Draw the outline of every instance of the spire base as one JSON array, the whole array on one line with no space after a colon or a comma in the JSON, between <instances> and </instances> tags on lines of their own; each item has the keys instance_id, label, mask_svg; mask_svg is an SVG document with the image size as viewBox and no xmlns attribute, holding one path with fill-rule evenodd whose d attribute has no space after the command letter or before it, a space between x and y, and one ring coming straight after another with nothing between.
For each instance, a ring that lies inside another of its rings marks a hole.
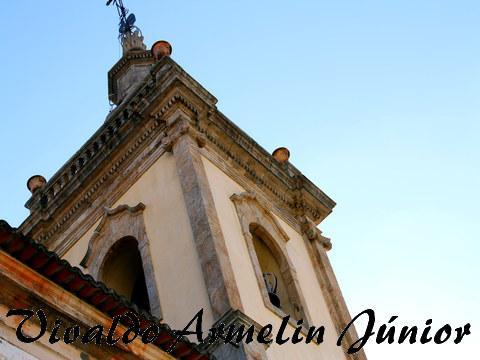
<instances>
[{"instance_id":1,"label":"spire base","mask_svg":"<svg viewBox=\"0 0 480 360\"><path fill-rule=\"evenodd\" d=\"M139 30L132 31L134 32L124 34L121 39L121 43L123 51L123 55L125 55L130 52L133 51L144 51L146 50L146 46L144 43L144 38L142 34Z\"/></svg>"}]
</instances>

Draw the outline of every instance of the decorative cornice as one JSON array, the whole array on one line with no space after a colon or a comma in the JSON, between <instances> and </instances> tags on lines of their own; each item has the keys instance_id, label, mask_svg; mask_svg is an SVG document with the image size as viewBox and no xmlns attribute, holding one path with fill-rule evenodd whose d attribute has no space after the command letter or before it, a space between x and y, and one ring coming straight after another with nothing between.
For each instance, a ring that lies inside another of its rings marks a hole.
<instances>
[{"instance_id":1,"label":"decorative cornice","mask_svg":"<svg viewBox=\"0 0 480 360\"><path fill-rule=\"evenodd\" d=\"M195 106L184 96L180 93L177 93L171 97L161 109L156 112L151 114L152 117L156 119L163 119L164 115L176 104L179 103L183 105L188 109L192 111L197 116L199 112Z\"/></svg>"},{"instance_id":2,"label":"decorative cornice","mask_svg":"<svg viewBox=\"0 0 480 360\"><path fill-rule=\"evenodd\" d=\"M128 164L128 161L141 145L159 128L163 125L161 121L155 121L152 126L145 131L130 147L124 151L123 155L116 160L89 188L82 192L82 197L75 202L64 214L60 219L48 227L49 230L38 237L37 241L44 242L49 240L56 232L61 230L66 223L73 217L84 204L88 204L89 202L105 182L107 182L124 164ZM74 191L83 185L81 179L73 179L73 176L78 174L72 172L72 177L68 178L65 173L63 176L55 177L48 183L46 188L42 193L43 196L47 196L48 202L47 208L33 213L21 226L23 231L28 225L27 221L36 219L37 222L42 219L46 220L52 218L54 213L67 199ZM100 161L98 161L95 167L108 158L104 153ZM112 150L111 148L105 150L108 155ZM61 194L61 190L69 191L65 194ZM91 174L96 168L92 168L88 174ZM67 183L68 179L73 182ZM87 174L83 174L86 178Z\"/></svg>"},{"instance_id":3,"label":"decorative cornice","mask_svg":"<svg viewBox=\"0 0 480 360\"><path fill-rule=\"evenodd\" d=\"M125 164L129 164L129 160L137 153L138 149L144 145L152 136L160 131L163 135L161 146L167 150L171 147L174 142L184 132L188 131L183 123L183 128L179 128L173 124L167 126L164 121L158 117L154 120L150 121L151 125L142 133L138 135L137 140L131 142L129 147L125 149L122 156L117 157L117 161L103 172L97 179L95 183L83 192L83 196L69 207L61 218L53 224L49 225L36 239L41 242L48 242L53 236L64 228L71 218L82 208L83 204L90 203L102 186L118 173ZM47 207L42 209L34 208L32 213L22 225L22 231L29 234L34 225L28 224L31 222L43 222L51 218L63 202L67 201L69 194L72 194L77 187L84 186L82 182L72 179L70 186L75 188L68 191L67 195L53 192L52 189L56 188L56 178L60 181L66 177L54 176L49 182L40 196L47 197ZM178 104L188 104L188 109L196 111L192 104L187 103L184 97L177 94L171 97L162 108L162 113L166 113ZM101 167L100 163L107 160L107 154L114 151L121 144L118 142L116 147L106 148L101 160L94 160L97 164L88 174L83 174L82 179L86 179L89 174L97 167ZM82 148L88 148L88 144L95 146L95 136ZM141 127L143 121L140 117L136 124L136 127ZM58 189L66 191L68 190L66 186L62 187L58 186ZM68 163L62 168L68 170ZM32 203L35 199L33 198L28 201ZM116 135L119 139L124 137ZM129 133L134 130L130 128ZM97 131L97 136L101 132ZM80 167L79 171L84 169Z\"/></svg>"},{"instance_id":4,"label":"decorative cornice","mask_svg":"<svg viewBox=\"0 0 480 360\"><path fill-rule=\"evenodd\" d=\"M125 68L125 67L129 62L134 61L151 60L153 64L154 59L150 51L130 51L122 57L111 69L108 73L108 78L111 78L116 75Z\"/></svg>"},{"instance_id":5,"label":"decorative cornice","mask_svg":"<svg viewBox=\"0 0 480 360\"><path fill-rule=\"evenodd\" d=\"M167 126L166 135L162 141L163 145L168 152L172 152L174 146L177 141L185 134L189 133L190 129L189 123L187 118L183 114L182 110L177 110L172 118L176 120L171 122L167 122Z\"/></svg>"},{"instance_id":6,"label":"decorative cornice","mask_svg":"<svg viewBox=\"0 0 480 360\"><path fill-rule=\"evenodd\" d=\"M271 155L222 114L216 110L212 110L205 115L203 120L195 123L196 129L201 133L224 154L226 158L233 161L238 165L250 176L254 183L274 196L293 212L295 217L308 215L318 223L322 221L333 209L335 202L313 184L297 169L290 163L282 165L275 161ZM232 140L236 147L232 146Z\"/></svg>"},{"instance_id":7,"label":"decorative cornice","mask_svg":"<svg viewBox=\"0 0 480 360\"><path fill-rule=\"evenodd\" d=\"M126 95L124 87L119 85L119 82L123 75L127 73L127 72L135 67L137 71L139 67L144 69L142 72L143 76L149 77L148 75L155 62L149 51L140 50L136 50L128 51L114 66L108 73L108 90L109 100L115 104L121 103ZM141 79L137 85L141 85ZM135 86L135 84L130 84L131 86Z\"/></svg>"},{"instance_id":8,"label":"decorative cornice","mask_svg":"<svg viewBox=\"0 0 480 360\"><path fill-rule=\"evenodd\" d=\"M113 181L119 172L136 157L141 149L150 144L153 138L161 137L160 146L168 150L175 140L164 120L179 108L189 117L189 128L182 131L191 131L200 147L207 146L203 154L223 159L216 164L229 173L239 172L235 177L248 188L255 188L277 209L286 216L289 223L296 222L295 218L306 215L318 223L330 213L335 204L332 200L310 182L291 164L281 165L274 161L272 156L216 109L216 99L168 56L156 64L142 84L111 113L101 127L73 157L53 176L42 191L38 191L26 204L32 213L21 226L22 231L37 237L39 241L46 242L60 232L78 216L80 209L87 210L85 206L94 202L98 192L105 183ZM217 151L210 151L212 147Z\"/></svg>"}]
</instances>

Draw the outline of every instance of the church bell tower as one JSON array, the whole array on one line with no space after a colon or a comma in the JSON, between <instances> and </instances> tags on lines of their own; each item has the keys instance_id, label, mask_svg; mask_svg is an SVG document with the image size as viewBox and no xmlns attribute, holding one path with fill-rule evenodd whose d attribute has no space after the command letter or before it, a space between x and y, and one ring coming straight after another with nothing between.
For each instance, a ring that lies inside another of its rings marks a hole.
<instances>
[{"instance_id":1,"label":"church bell tower","mask_svg":"<svg viewBox=\"0 0 480 360\"><path fill-rule=\"evenodd\" d=\"M155 42L147 51L141 32L134 26L135 19L125 13L121 21L123 56L108 73L108 96L114 108L97 131L58 172L35 192L27 203L30 214L21 226L21 230L144 310L176 329L182 329L201 308L205 329L220 323L241 323L259 328L269 323L276 329L282 326L282 319L290 315L284 337L291 337L296 330L305 337L310 326L326 326L323 344L246 344L239 346L214 344L207 349L218 359L321 359L366 360L363 351L349 356L344 349L357 338L353 330L349 333L343 347L335 345L338 335L351 320L327 255L332 243L317 228L335 207L335 202L300 172L289 160L289 151L281 147L271 155L217 109L217 99L172 59L172 46L166 41Z\"/></svg>"}]
</instances>

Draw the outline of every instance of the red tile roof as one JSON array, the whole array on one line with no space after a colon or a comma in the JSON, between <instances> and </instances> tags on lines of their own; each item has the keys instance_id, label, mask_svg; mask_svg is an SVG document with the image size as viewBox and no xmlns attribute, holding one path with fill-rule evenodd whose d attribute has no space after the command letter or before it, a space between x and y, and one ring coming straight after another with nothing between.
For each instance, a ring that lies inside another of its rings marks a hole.
<instances>
[{"instance_id":1,"label":"red tile roof","mask_svg":"<svg viewBox=\"0 0 480 360\"><path fill-rule=\"evenodd\" d=\"M174 332L168 325L164 324L147 312L140 309L125 298L117 294L102 283L85 274L78 268L73 266L53 252L11 227L7 222L0 220L0 249L69 292L111 317L119 316L131 311L138 316L142 330L154 323L160 327L160 335L154 344L166 352L175 338ZM182 337L171 354L174 358L185 360L205 360L214 358L201 350L197 345ZM123 324L129 326L128 322L124 319Z\"/></svg>"}]
</instances>

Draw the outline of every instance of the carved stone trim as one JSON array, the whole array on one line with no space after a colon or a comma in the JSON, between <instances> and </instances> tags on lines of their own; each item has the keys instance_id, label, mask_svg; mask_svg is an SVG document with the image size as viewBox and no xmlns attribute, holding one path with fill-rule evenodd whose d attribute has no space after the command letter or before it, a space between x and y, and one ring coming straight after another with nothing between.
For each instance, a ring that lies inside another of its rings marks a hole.
<instances>
[{"instance_id":1,"label":"carved stone trim","mask_svg":"<svg viewBox=\"0 0 480 360\"><path fill-rule=\"evenodd\" d=\"M78 213L80 209L84 210L83 206L91 201L95 198L97 194L110 179L118 174L121 169L126 165L136 152L140 148L145 144L146 140L155 134L164 124L159 121L154 121L151 125L143 131L133 143L127 148L113 161L108 165L101 175L97 177L95 182L91 183L81 194L81 197L76 199L63 213L59 215L53 223L38 236L35 236L36 240L43 243L47 242L56 234L62 231L72 218ZM50 191L56 184L49 184L45 191L51 192L53 197L50 198L49 206L60 206L63 204L57 204L57 200L62 201L73 194L74 188L85 187L82 183L83 178L70 179L70 187L68 195L64 193L60 199L56 198L57 194ZM32 214L22 226L22 231L27 234L29 229L23 229L28 226L26 222L37 214ZM104 154L102 161L107 158ZM94 168L88 170L92 171L97 170ZM48 211L55 211L56 209Z\"/></svg>"},{"instance_id":2,"label":"carved stone trim","mask_svg":"<svg viewBox=\"0 0 480 360\"><path fill-rule=\"evenodd\" d=\"M183 129L190 121L187 115L178 109L166 122L171 128L171 133L182 134L173 140L173 152L190 222L200 261L206 286L213 313L216 320L220 318L228 311L233 308L242 309L240 297L233 271L232 265L228 256L225 240L221 229L213 198L201 157L198 151L198 145L191 133L174 129Z\"/></svg>"},{"instance_id":3,"label":"carved stone trim","mask_svg":"<svg viewBox=\"0 0 480 360\"><path fill-rule=\"evenodd\" d=\"M286 242L290 240L286 233L275 218L267 208L257 200L256 194L249 192L245 192L240 194L233 194L230 198L235 204L239 212L239 216L245 217L249 220L257 219L256 223L261 225L272 235L276 238L281 238ZM250 230L247 226L248 232L250 232ZM250 222L250 224L254 222Z\"/></svg>"},{"instance_id":4,"label":"carved stone trim","mask_svg":"<svg viewBox=\"0 0 480 360\"><path fill-rule=\"evenodd\" d=\"M313 263L315 272L334 324L338 335L342 332L351 320L351 316L349 312L327 254L331 247L331 243L330 239L324 237L321 232L310 219L303 217L301 219L305 242L309 254ZM348 359L355 360L368 360L363 349L355 354L347 354L348 346L358 339L358 335L353 325L346 335L346 341L342 341L342 347Z\"/></svg>"},{"instance_id":5,"label":"carved stone trim","mask_svg":"<svg viewBox=\"0 0 480 360\"><path fill-rule=\"evenodd\" d=\"M122 158L118 151L126 141L130 142L141 131L142 135L138 137L141 145L152 138L151 133L143 134L144 128L150 119L162 119L172 109L180 105L192 111L192 125L204 136L197 141L202 145L214 145L215 151L223 160L236 165L241 173L237 176L247 173L248 181L252 180L289 218L291 213L296 216L298 211L303 211L318 223L329 213L335 204L319 189L306 179L301 174L293 165L281 166L274 161L269 153L264 150L215 108L216 99L170 58L165 58L153 66L151 73L133 94L109 115L105 123L97 132L49 181L43 193L32 197L25 205L31 210L31 214L21 226L23 232L48 245L76 219L96 197L97 189L113 175L118 173L119 163L107 171L99 171L106 164L112 163L112 157L118 155L123 163L123 157L129 157L137 149L129 150ZM302 178L303 197L299 200L295 198L295 178ZM101 182L92 187L84 186L94 177ZM97 178L98 172L102 172L101 177ZM40 196L47 201L40 202ZM161 120L153 124L162 124Z\"/></svg>"},{"instance_id":6,"label":"carved stone trim","mask_svg":"<svg viewBox=\"0 0 480 360\"><path fill-rule=\"evenodd\" d=\"M312 242L316 241L321 244L325 251L331 251L332 247L331 239L323 236L321 231L315 224L315 223L306 217L301 217L300 221L302 225L302 230L306 237Z\"/></svg>"},{"instance_id":7,"label":"carved stone trim","mask_svg":"<svg viewBox=\"0 0 480 360\"><path fill-rule=\"evenodd\" d=\"M267 360L266 350L270 347L271 343L261 345L255 341L249 344L241 343L236 346L232 344L225 344L222 339L218 339L217 341L204 347L204 350L208 353L214 354L219 359L236 359L241 360L245 359L260 360ZM254 328L254 338L256 338L263 327L241 311L232 309L226 313L213 326L213 328L218 329L222 328L228 330L232 325L236 330L243 325L248 330L252 325Z\"/></svg>"},{"instance_id":8,"label":"carved stone trim","mask_svg":"<svg viewBox=\"0 0 480 360\"><path fill-rule=\"evenodd\" d=\"M150 250L150 246L146 231L143 217L143 213L145 206L142 202L134 207L126 205L121 205L113 209L105 208L103 217L100 223L95 230L89 242L88 249L80 264L82 267L86 268L93 277L100 280L99 278L103 264L113 246L119 241L127 237L131 237L137 239L139 251L142 259L143 269L147 286L149 300L152 314L160 319L162 318L158 291L154 273L154 269Z\"/></svg>"},{"instance_id":9,"label":"carved stone trim","mask_svg":"<svg viewBox=\"0 0 480 360\"><path fill-rule=\"evenodd\" d=\"M97 132L49 181L43 193L33 197L26 203L32 214L20 225L23 232L57 251L65 252L76 239L68 240L66 245L54 245L64 238L72 224L80 218L82 230L86 227L85 219L98 218L98 209L91 209L91 204L96 202L106 185L115 182L127 164L137 157L142 148L154 146L159 131L163 130L164 119L179 107L191 114L191 126L196 129L196 140L199 147L208 146L205 152L217 159L216 164L225 171L221 166L227 162L230 166L225 172L237 180L243 176L245 182L271 201L278 213L291 225L299 229L294 217L304 212L318 223L330 212L335 203L306 179L293 165L279 166L270 155L215 108L216 99L170 58L165 58L153 66L151 73L132 95L108 116L105 123ZM296 179L302 179L302 190L296 191ZM303 197L297 197L296 193L303 193ZM169 143L164 148L171 150ZM40 195L45 201L40 201ZM41 208L40 203L46 204Z\"/></svg>"},{"instance_id":10,"label":"carved stone trim","mask_svg":"<svg viewBox=\"0 0 480 360\"><path fill-rule=\"evenodd\" d=\"M276 202L280 202L281 206L286 208L296 216L307 214L313 218L317 223L321 222L331 211L335 205L334 201L304 176L290 163L283 165L278 164L269 153L262 148L222 114L215 109L210 109L195 125L198 131L204 134L207 139L218 149L218 153L231 164L235 163L243 169L242 173L248 177Z\"/></svg>"},{"instance_id":11,"label":"carved stone trim","mask_svg":"<svg viewBox=\"0 0 480 360\"><path fill-rule=\"evenodd\" d=\"M194 105L184 96L180 93L177 93L171 97L166 103L165 105L158 110L152 113L151 116L156 119L162 119L163 117L167 112L169 110L177 103L183 104L184 106L195 114L198 115L198 111ZM176 119L176 117L170 117L170 119Z\"/></svg>"},{"instance_id":12,"label":"carved stone trim","mask_svg":"<svg viewBox=\"0 0 480 360\"><path fill-rule=\"evenodd\" d=\"M114 203L123 193L127 189L166 151L171 151L173 144L178 137L192 129L184 126L182 132L178 131L174 124L167 126L165 121L158 118L150 121L141 128L142 132L132 139L123 148L115 160L111 161L112 165L101 172L88 186L82 184L85 189L77 200L73 202L58 216L60 220L42 228L38 229L39 233L30 234L38 240L47 245L60 255L65 254L78 238L103 215L98 206ZM175 109L186 106L187 110L197 113L192 104L186 105L184 97L177 95L172 95L166 102L169 106L164 106L161 113L170 111L175 113ZM74 227L69 225L79 216L83 219L78 226ZM23 232L29 232L24 228L27 226L25 222L22 226ZM28 219L32 219L36 215L32 214ZM202 139L196 139L198 143ZM55 202L49 205L55 205Z\"/></svg>"},{"instance_id":13,"label":"carved stone trim","mask_svg":"<svg viewBox=\"0 0 480 360\"><path fill-rule=\"evenodd\" d=\"M271 304L265 284L262 271L257 256L253 241L253 233L258 233L273 253L279 263L281 271L287 286L287 292L296 311L295 315L290 313L292 325L296 326L294 318L298 320L302 318L306 326L312 323L310 314L305 305L306 301L300 288L294 265L290 259L286 248L286 244L289 239L288 236L265 206L261 204L253 193L245 192L241 194L234 194L230 197L236 208L242 230L252 262L260 290L266 307L282 318L287 315L282 310L275 307Z\"/></svg>"},{"instance_id":14,"label":"carved stone trim","mask_svg":"<svg viewBox=\"0 0 480 360\"><path fill-rule=\"evenodd\" d=\"M83 205L90 202L109 179L117 175L129 158L133 157L137 150L143 146L159 131L163 131L162 147L170 151L175 140L169 129L165 129L165 122L159 118L179 104L184 106L194 114L198 113L194 105L186 100L183 95L176 93L169 98L149 126L143 128L141 133L119 157L102 173L92 185L83 191L82 196L60 215L58 220L54 223L41 230L40 234L31 234L38 241L50 245L50 239L62 231L81 209L85 210ZM56 211L60 201L64 201L69 195L73 194L74 188L78 188L81 184L81 180L86 176L85 171L93 171L96 167L87 167L88 163L80 160L70 160L48 183L46 189L41 193L46 196L48 204L48 212L40 213L35 210L21 226L23 233L30 233L31 227L30 222L38 221L38 215L42 218L49 218ZM94 151L95 144L102 144L101 138L104 134L107 140L118 136L117 140L131 132L133 128L125 130L120 126L117 133L108 135L108 130L100 131L83 146L79 153L90 153L102 159L91 158L90 162L96 160L98 167L107 157L103 151ZM69 169L75 165L78 173L81 169L83 176L79 179L80 173L70 174ZM28 203L32 203L36 198L32 197ZM79 159L88 159L86 155ZM120 125L125 126L125 120ZM177 137L183 135L178 133ZM114 126L113 130L117 131Z\"/></svg>"}]
</instances>

